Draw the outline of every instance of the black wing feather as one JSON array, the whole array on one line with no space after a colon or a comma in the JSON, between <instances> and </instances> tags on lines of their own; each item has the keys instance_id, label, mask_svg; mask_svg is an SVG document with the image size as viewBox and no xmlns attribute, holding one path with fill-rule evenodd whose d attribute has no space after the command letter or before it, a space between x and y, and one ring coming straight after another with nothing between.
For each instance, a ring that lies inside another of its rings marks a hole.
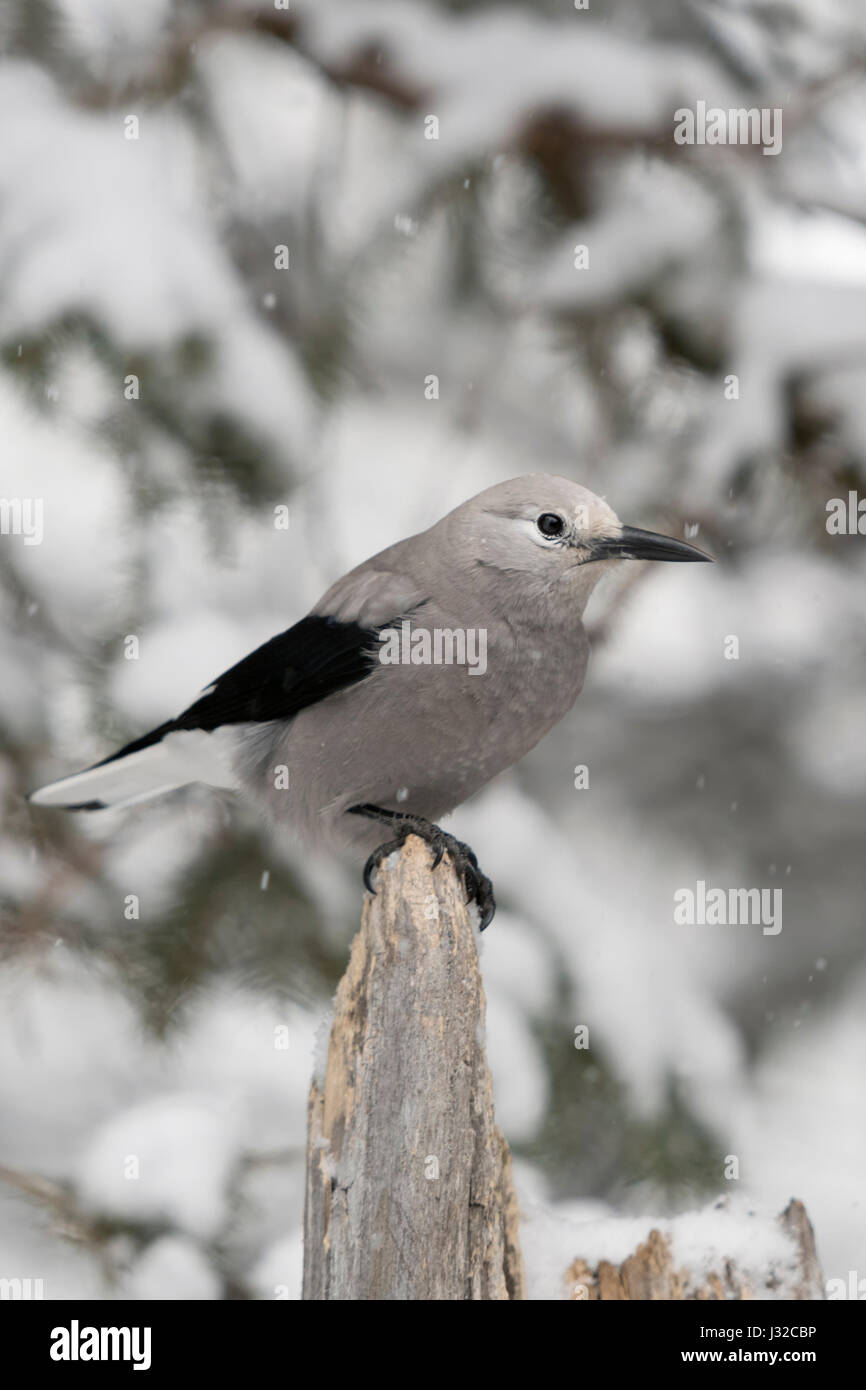
<instances>
[{"instance_id":1,"label":"black wing feather","mask_svg":"<svg viewBox=\"0 0 866 1390\"><path fill-rule=\"evenodd\" d=\"M308 616L286 631L275 636L221 675L209 690L176 719L163 724L102 761L97 767L153 745L173 731L198 729L209 731L228 724L289 719L303 709L364 679L378 664L378 638L381 628L365 626L328 617Z\"/></svg>"}]
</instances>

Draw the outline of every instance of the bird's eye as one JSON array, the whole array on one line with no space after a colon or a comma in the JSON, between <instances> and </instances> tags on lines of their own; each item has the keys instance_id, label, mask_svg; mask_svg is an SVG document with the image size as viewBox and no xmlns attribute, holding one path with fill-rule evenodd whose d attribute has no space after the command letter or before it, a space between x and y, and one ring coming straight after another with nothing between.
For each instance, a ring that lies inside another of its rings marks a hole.
<instances>
[{"instance_id":1,"label":"bird's eye","mask_svg":"<svg viewBox=\"0 0 866 1390\"><path fill-rule=\"evenodd\" d=\"M558 514L552 513L544 513L539 516L536 524L541 534L547 538L554 538L563 534L565 528L565 524L563 520Z\"/></svg>"}]
</instances>

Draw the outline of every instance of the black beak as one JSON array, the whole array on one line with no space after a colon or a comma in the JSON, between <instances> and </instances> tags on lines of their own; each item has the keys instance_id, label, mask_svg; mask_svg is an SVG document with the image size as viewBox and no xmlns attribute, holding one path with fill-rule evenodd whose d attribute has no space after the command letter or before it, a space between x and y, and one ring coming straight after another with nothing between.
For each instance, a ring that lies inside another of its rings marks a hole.
<instances>
[{"instance_id":1,"label":"black beak","mask_svg":"<svg viewBox=\"0 0 866 1390\"><path fill-rule=\"evenodd\" d=\"M686 562L703 561L712 562L712 557L686 542L649 531L624 525L618 537L600 538L592 543L591 560L615 558Z\"/></svg>"}]
</instances>

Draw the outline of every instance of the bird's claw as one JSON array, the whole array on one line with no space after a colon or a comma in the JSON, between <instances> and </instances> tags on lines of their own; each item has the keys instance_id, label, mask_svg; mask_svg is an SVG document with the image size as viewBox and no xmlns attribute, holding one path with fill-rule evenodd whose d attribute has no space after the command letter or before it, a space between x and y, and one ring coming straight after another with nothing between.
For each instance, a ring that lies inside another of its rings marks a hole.
<instances>
[{"instance_id":1,"label":"bird's claw","mask_svg":"<svg viewBox=\"0 0 866 1390\"><path fill-rule=\"evenodd\" d=\"M470 846L439 830L440 838L435 842L436 852L433 867L437 866L446 850L450 853L455 868L465 890L467 902L473 902L477 905L480 916L480 930L483 931L491 922L495 913L495 902L492 882L479 870L477 858Z\"/></svg>"},{"instance_id":2,"label":"bird's claw","mask_svg":"<svg viewBox=\"0 0 866 1390\"><path fill-rule=\"evenodd\" d=\"M393 839L379 846L371 853L366 862L363 871L363 881L366 888L372 895L376 896L376 891L372 881L372 875L389 855L396 850L402 848L407 836L403 835Z\"/></svg>"},{"instance_id":3,"label":"bird's claw","mask_svg":"<svg viewBox=\"0 0 866 1390\"><path fill-rule=\"evenodd\" d=\"M474 902L480 912L480 931L484 931L493 919L496 908L492 882L479 870L477 858L471 847L423 818L410 816L401 819L397 813L389 812L376 816L377 807L351 808L355 814L364 814L396 826L396 835L373 851L366 861L363 872L363 882L368 891L374 895L373 874L391 853L401 848L410 835L416 835L427 843L432 852L431 868L436 870L447 851L450 855L459 879L464 887L467 902Z\"/></svg>"},{"instance_id":4,"label":"bird's claw","mask_svg":"<svg viewBox=\"0 0 866 1390\"><path fill-rule=\"evenodd\" d=\"M477 868L477 864L471 864L464 872L463 879L467 895L467 901L474 901L478 908L480 916L479 930L483 932L493 919L496 909L492 882Z\"/></svg>"}]
</instances>

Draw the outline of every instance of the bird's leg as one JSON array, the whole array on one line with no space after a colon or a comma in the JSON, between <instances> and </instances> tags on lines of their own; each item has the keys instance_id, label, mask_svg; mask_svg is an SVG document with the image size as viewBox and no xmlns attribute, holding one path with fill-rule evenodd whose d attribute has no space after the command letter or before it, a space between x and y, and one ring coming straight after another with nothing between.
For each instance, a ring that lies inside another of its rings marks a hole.
<instances>
[{"instance_id":1,"label":"bird's leg","mask_svg":"<svg viewBox=\"0 0 866 1390\"><path fill-rule=\"evenodd\" d=\"M372 873L393 851L402 847L408 837L413 834L425 841L433 851L433 869L438 866L445 852L449 853L466 892L467 900L477 903L480 915L480 930L484 930L491 922L495 913L495 903L492 883L479 869L477 859L471 847L421 816L395 811L369 804L363 804L348 808L349 813L364 816L392 827L394 831L394 837L381 845L368 857L363 873L364 884L371 893L375 893L372 883Z\"/></svg>"}]
</instances>

